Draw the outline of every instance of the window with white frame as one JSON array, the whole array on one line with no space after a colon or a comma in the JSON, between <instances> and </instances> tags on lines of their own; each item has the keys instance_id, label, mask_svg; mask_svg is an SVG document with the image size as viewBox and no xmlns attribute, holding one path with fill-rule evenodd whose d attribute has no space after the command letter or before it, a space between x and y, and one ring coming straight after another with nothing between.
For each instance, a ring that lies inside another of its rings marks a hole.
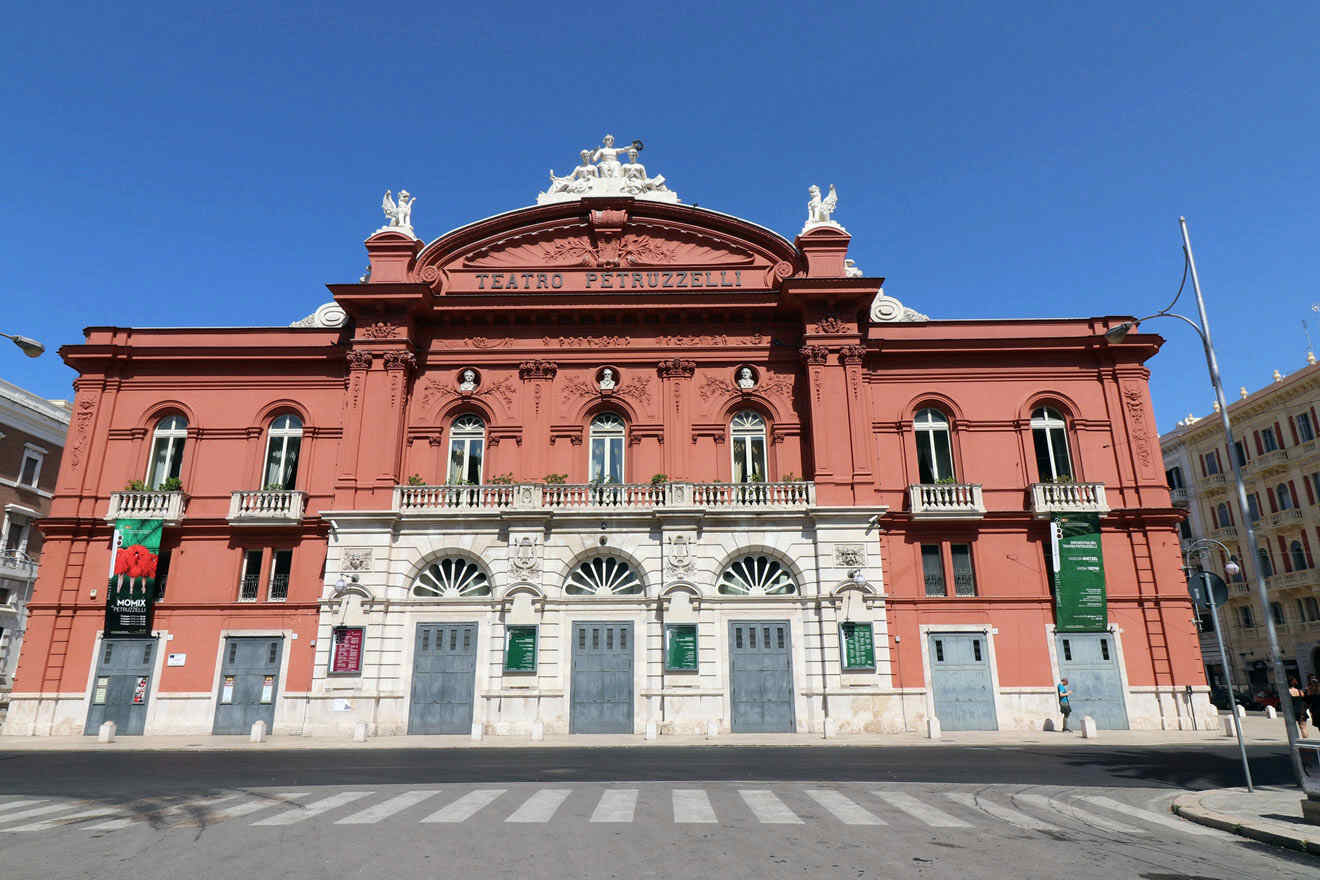
<instances>
[{"instance_id":1,"label":"window with white frame","mask_svg":"<svg viewBox=\"0 0 1320 880\"><path fill-rule=\"evenodd\" d=\"M244 550L242 568L240 577L239 596L239 601L256 601L259 596L259 590L263 553L261 549Z\"/></svg>"},{"instance_id":2,"label":"window with white frame","mask_svg":"<svg viewBox=\"0 0 1320 880\"><path fill-rule=\"evenodd\" d=\"M28 518L11 509L6 511L5 518L5 533L3 537L3 547L5 555L9 557L15 557L26 552L28 542L30 525Z\"/></svg>"},{"instance_id":3,"label":"window with white frame","mask_svg":"<svg viewBox=\"0 0 1320 880\"><path fill-rule=\"evenodd\" d=\"M955 478L951 449L949 422L948 417L938 409L926 408L919 411L914 418L913 426L916 439L919 474L919 483L930 484Z\"/></svg>"},{"instance_id":4,"label":"window with white frame","mask_svg":"<svg viewBox=\"0 0 1320 880\"><path fill-rule=\"evenodd\" d=\"M607 412L598 415L592 419L590 426L590 459L589 463L590 481L595 482L623 483L624 471L624 444L626 429L625 421L618 414Z\"/></svg>"},{"instance_id":5,"label":"window with white frame","mask_svg":"<svg viewBox=\"0 0 1320 880\"><path fill-rule=\"evenodd\" d=\"M262 488L266 489L289 491L295 488L303 429L302 420L296 414L285 414L277 417L272 421L268 433L268 440Z\"/></svg>"},{"instance_id":6,"label":"window with white frame","mask_svg":"<svg viewBox=\"0 0 1320 880\"><path fill-rule=\"evenodd\" d=\"M272 554L272 567L268 590L268 597L270 601L286 601L288 596L292 553L292 549L275 549Z\"/></svg>"},{"instance_id":7,"label":"window with white frame","mask_svg":"<svg viewBox=\"0 0 1320 880\"><path fill-rule=\"evenodd\" d=\"M1048 407L1038 407L1032 412L1031 423L1039 477L1042 482L1073 478L1073 470L1070 458L1066 433L1067 424L1063 418L1055 409Z\"/></svg>"},{"instance_id":8,"label":"window with white frame","mask_svg":"<svg viewBox=\"0 0 1320 880\"><path fill-rule=\"evenodd\" d=\"M18 481L21 485L36 487L39 479L46 450L26 443L20 464Z\"/></svg>"},{"instance_id":9,"label":"window with white frame","mask_svg":"<svg viewBox=\"0 0 1320 880\"><path fill-rule=\"evenodd\" d=\"M466 484L481 485L484 453L484 436L485 428L483 420L476 415L466 414L455 419L451 427L447 483L459 485Z\"/></svg>"},{"instance_id":10,"label":"window with white frame","mask_svg":"<svg viewBox=\"0 0 1320 880\"><path fill-rule=\"evenodd\" d=\"M1298 433L1299 441L1303 443L1309 442L1315 438L1314 427L1311 422L1311 419L1308 413L1300 413L1294 416L1294 424Z\"/></svg>"},{"instance_id":11,"label":"window with white frame","mask_svg":"<svg viewBox=\"0 0 1320 880\"><path fill-rule=\"evenodd\" d=\"M766 479L766 431L765 420L753 410L744 410L737 413L731 421L731 441L733 482L759 482Z\"/></svg>"},{"instance_id":12,"label":"window with white frame","mask_svg":"<svg viewBox=\"0 0 1320 880\"><path fill-rule=\"evenodd\" d=\"M152 490L160 489L167 480L177 480L180 476L188 423L186 418L177 414L164 417L157 424L153 434L152 450L147 481L148 488Z\"/></svg>"},{"instance_id":13,"label":"window with white frame","mask_svg":"<svg viewBox=\"0 0 1320 880\"><path fill-rule=\"evenodd\" d=\"M1202 455L1203 464L1207 475L1214 475L1220 473L1220 462L1216 451Z\"/></svg>"}]
</instances>

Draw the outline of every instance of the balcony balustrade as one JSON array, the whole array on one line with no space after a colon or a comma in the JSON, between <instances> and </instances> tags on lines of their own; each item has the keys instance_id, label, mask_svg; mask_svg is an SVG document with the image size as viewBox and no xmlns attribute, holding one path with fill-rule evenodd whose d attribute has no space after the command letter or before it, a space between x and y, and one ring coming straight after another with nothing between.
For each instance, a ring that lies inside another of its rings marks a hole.
<instances>
[{"instance_id":1,"label":"balcony balustrade","mask_svg":"<svg viewBox=\"0 0 1320 880\"><path fill-rule=\"evenodd\" d=\"M1272 529L1285 528L1293 526L1301 522L1303 518L1301 510L1297 508L1290 508L1290 509L1279 511L1269 514L1268 519L1268 527Z\"/></svg>"},{"instance_id":2,"label":"balcony balustrade","mask_svg":"<svg viewBox=\"0 0 1320 880\"><path fill-rule=\"evenodd\" d=\"M1226 525L1213 528L1212 531L1215 537L1221 540L1236 540L1239 534L1238 529L1235 525Z\"/></svg>"},{"instance_id":3,"label":"balcony balustrade","mask_svg":"<svg viewBox=\"0 0 1320 880\"><path fill-rule=\"evenodd\" d=\"M38 564L36 559L17 549L0 550L0 577L13 580L28 581L35 578Z\"/></svg>"},{"instance_id":4,"label":"balcony balustrade","mask_svg":"<svg viewBox=\"0 0 1320 880\"><path fill-rule=\"evenodd\" d=\"M985 511L981 484L953 483L913 484L908 487L910 513L914 519L970 519L984 517Z\"/></svg>"},{"instance_id":5,"label":"balcony balustrade","mask_svg":"<svg viewBox=\"0 0 1320 880\"><path fill-rule=\"evenodd\" d=\"M1171 504L1176 507L1183 508L1188 508L1190 503L1188 490L1185 488L1170 488L1170 492Z\"/></svg>"},{"instance_id":6,"label":"balcony balustrade","mask_svg":"<svg viewBox=\"0 0 1320 880\"><path fill-rule=\"evenodd\" d=\"M1213 473L1202 478L1202 490L1204 494L1218 494L1227 490L1227 479L1225 474L1221 473Z\"/></svg>"},{"instance_id":7,"label":"balcony balustrade","mask_svg":"<svg viewBox=\"0 0 1320 880\"><path fill-rule=\"evenodd\" d=\"M1107 503L1104 483L1099 483L1058 482L1060 483L1031 483L1031 495L1032 511L1037 517L1044 518L1056 513L1108 513L1110 509Z\"/></svg>"},{"instance_id":8,"label":"balcony balustrade","mask_svg":"<svg viewBox=\"0 0 1320 880\"><path fill-rule=\"evenodd\" d=\"M1263 475L1286 469L1288 461L1288 452L1284 449L1275 449L1258 455L1249 462L1249 470L1254 473Z\"/></svg>"},{"instance_id":9,"label":"balcony balustrade","mask_svg":"<svg viewBox=\"0 0 1320 880\"><path fill-rule=\"evenodd\" d=\"M189 496L180 491L129 491L111 492L109 507L105 517L106 521L113 522L119 519L159 519L169 526L178 526L182 521Z\"/></svg>"},{"instance_id":10,"label":"balcony balustrade","mask_svg":"<svg viewBox=\"0 0 1320 880\"><path fill-rule=\"evenodd\" d=\"M815 504L815 486L810 481L788 482L617 484L612 483L566 484L401 485L395 488L394 511L401 513L434 513L505 509L524 510L644 510L662 508L694 507L720 509L804 509Z\"/></svg>"},{"instance_id":11,"label":"balcony balustrade","mask_svg":"<svg viewBox=\"0 0 1320 880\"><path fill-rule=\"evenodd\" d=\"M233 525L261 525L298 524L304 515L306 494L298 491L236 491L232 493L230 506L227 519Z\"/></svg>"}]
</instances>

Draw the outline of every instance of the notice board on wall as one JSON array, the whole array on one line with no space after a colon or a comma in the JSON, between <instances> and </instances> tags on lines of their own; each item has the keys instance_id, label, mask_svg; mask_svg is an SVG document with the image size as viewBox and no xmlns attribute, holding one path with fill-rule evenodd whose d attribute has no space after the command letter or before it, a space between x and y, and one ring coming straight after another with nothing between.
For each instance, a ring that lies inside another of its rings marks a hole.
<instances>
[{"instance_id":1,"label":"notice board on wall","mask_svg":"<svg viewBox=\"0 0 1320 880\"><path fill-rule=\"evenodd\" d=\"M336 627L333 632L330 673L336 675L349 675L360 674L362 669L362 655L364 640L364 627Z\"/></svg>"},{"instance_id":2,"label":"notice board on wall","mask_svg":"<svg viewBox=\"0 0 1320 880\"><path fill-rule=\"evenodd\" d=\"M1098 514L1056 514L1051 524L1053 530L1056 627L1057 632L1102 632L1108 630L1107 597Z\"/></svg>"},{"instance_id":3,"label":"notice board on wall","mask_svg":"<svg viewBox=\"0 0 1320 880\"><path fill-rule=\"evenodd\" d=\"M665 634L665 659L667 671L695 671L699 669L697 627L693 624L667 624Z\"/></svg>"},{"instance_id":4,"label":"notice board on wall","mask_svg":"<svg viewBox=\"0 0 1320 880\"><path fill-rule=\"evenodd\" d=\"M841 642L843 655L843 665L845 669L873 669L875 665L873 627L872 623L846 622L840 625Z\"/></svg>"},{"instance_id":5,"label":"notice board on wall","mask_svg":"<svg viewBox=\"0 0 1320 880\"><path fill-rule=\"evenodd\" d=\"M526 626L510 626L506 628L504 671L509 672L534 672L536 668L537 642L537 627L533 625Z\"/></svg>"}]
</instances>

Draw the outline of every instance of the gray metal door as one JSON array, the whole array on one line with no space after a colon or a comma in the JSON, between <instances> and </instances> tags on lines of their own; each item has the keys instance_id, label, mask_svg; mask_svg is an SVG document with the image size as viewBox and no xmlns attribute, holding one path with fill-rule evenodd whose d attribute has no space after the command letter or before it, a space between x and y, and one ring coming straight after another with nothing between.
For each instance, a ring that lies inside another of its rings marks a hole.
<instances>
[{"instance_id":1,"label":"gray metal door","mask_svg":"<svg viewBox=\"0 0 1320 880\"><path fill-rule=\"evenodd\" d=\"M473 720L477 647L477 623L444 624L422 623L417 626L408 732L412 734L469 734Z\"/></svg>"},{"instance_id":2,"label":"gray metal door","mask_svg":"<svg viewBox=\"0 0 1320 880\"><path fill-rule=\"evenodd\" d=\"M1075 720L1090 714L1100 729L1128 729L1128 722L1115 642L1109 633L1069 633L1056 635L1056 648L1061 678L1069 678L1070 702Z\"/></svg>"},{"instance_id":3,"label":"gray metal door","mask_svg":"<svg viewBox=\"0 0 1320 880\"><path fill-rule=\"evenodd\" d=\"M278 636L262 637L227 637L223 650L216 713L213 728L214 734L247 734L258 719L265 721L268 733L272 728L282 652L283 638Z\"/></svg>"},{"instance_id":4,"label":"gray metal door","mask_svg":"<svg viewBox=\"0 0 1320 880\"><path fill-rule=\"evenodd\" d=\"M791 633L788 621L732 621L730 625L731 728L733 732L791 732L795 731L791 654Z\"/></svg>"},{"instance_id":5,"label":"gray metal door","mask_svg":"<svg viewBox=\"0 0 1320 880\"><path fill-rule=\"evenodd\" d=\"M92 697L85 729L86 734L95 734L104 721L114 721L119 735L141 735L144 729L155 657L156 639L106 638L102 643L93 685Z\"/></svg>"},{"instance_id":6,"label":"gray metal door","mask_svg":"<svg viewBox=\"0 0 1320 880\"><path fill-rule=\"evenodd\" d=\"M573 627L572 685L570 716L570 728L573 733L633 733L633 653L632 624L624 622L574 622Z\"/></svg>"},{"instance_id":7,"label":"gray metal door","mask_svg":"<svg viewBox=\"0 0 1320 880\"><path fill-rule=\"evenodd\" d=\"M935 713L943 730L997 730L996 711L989 659L988 637L980 633L930 633L928 637L932 687Z\"/></svg>"}]
</instances>

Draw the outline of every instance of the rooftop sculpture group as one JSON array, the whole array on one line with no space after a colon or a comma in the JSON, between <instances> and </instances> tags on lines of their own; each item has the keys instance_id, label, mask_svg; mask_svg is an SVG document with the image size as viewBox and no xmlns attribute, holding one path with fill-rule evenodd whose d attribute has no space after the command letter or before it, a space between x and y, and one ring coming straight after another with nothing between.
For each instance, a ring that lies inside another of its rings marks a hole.
<instances>
[{"instance_id":1,"label":"rooftop sculpture group","mask_svg":"<svg viewBox=\"0 0 1320 880\"><path fill-rule=\"evenodd\" d=\"M382 209L389 222L376 232L390 231L399 232L415 238L411 221L411 210L416 198L411 196L406 189L400 191L397 204L392 196L392 192L388 189L382 200Z\"/></svg>"},{"instance_id":2,"label":"rooftop sculpture group","mask_svg":"<svg viewBox=\"0 0 1320 880\"><path fill-rule=\"evenodd\" d=\"M668 189L663 176L649 177L644 166L636 160L644 144L636 139L628 147L616 147L614 136L606 134L600 147L580 151L580 162L569 175L559 178L551 168L549 189L537 195L537 204L543 204L574 200L587 196L625 196L677 204L679 197ZM628 161L620 162L620 154L626 155Z\"/></svg>"}]
</instances>

